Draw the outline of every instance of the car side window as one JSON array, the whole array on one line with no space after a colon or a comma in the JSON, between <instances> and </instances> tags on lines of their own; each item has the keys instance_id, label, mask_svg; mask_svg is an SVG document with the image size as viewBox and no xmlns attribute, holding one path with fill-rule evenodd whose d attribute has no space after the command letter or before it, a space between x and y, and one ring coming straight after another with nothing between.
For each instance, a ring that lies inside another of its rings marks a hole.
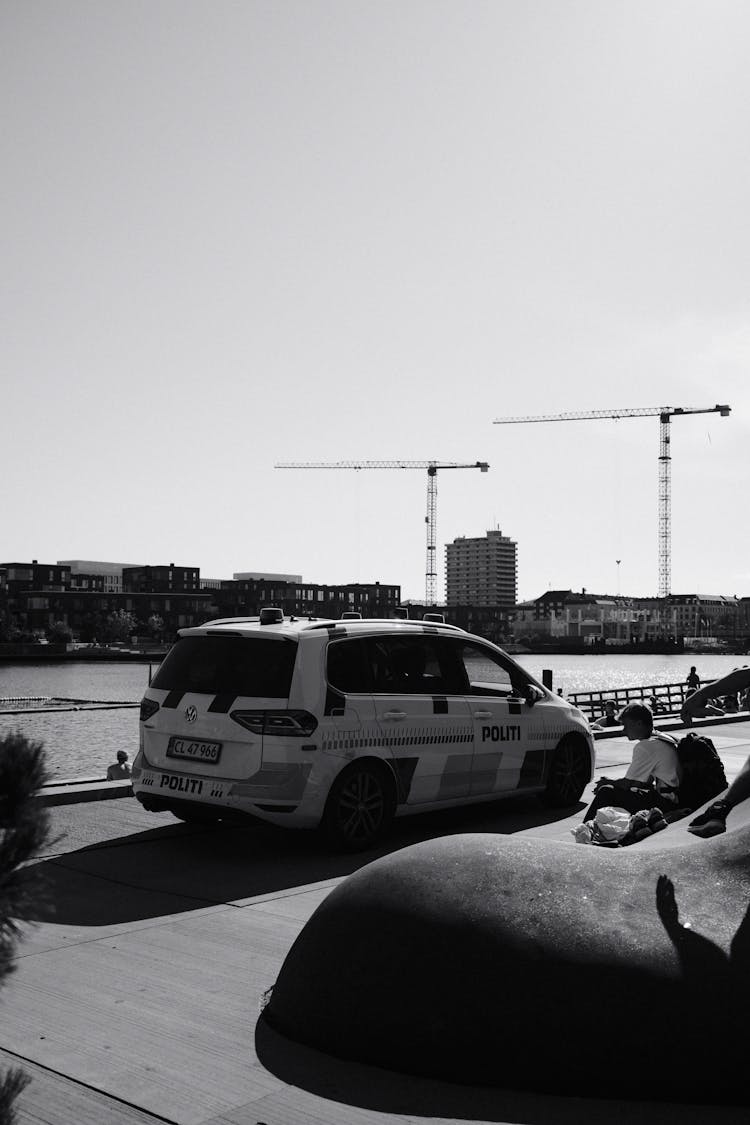
<instances>
[{"instance_id":1,"label":"car side window","mask_svg":"<svg viewBox=\"0 0 750 1125\"><path fill-rule=\"evenodd\" d=\"M327 680L330 685L345 694L359 694L368 693L373 690L369 681L369 666L367 661L366 642L362 639L351 638L330 642L327 648Z\"/></svg>"},{"instance_id":2,"label":"car side window","mask_svg":"<svg viewBox=\"0 0 750 1125\"><path fill-rule=\"evenodd\" d=\"M456 664L448 650L439 637L411 635L368 638L368 661L371 671L372 691L379 694L452 694L462 691Z\"/></svg>"},{"instance_id":3,"label":"car side window","mask_svg":"<svg viewBox=\"0 0 750 1125\"><path fill-rule=\"evenodd\" d=\"M473 695L482 694L505 696L522 692L524 686L517 669L492 650L470 643L460 643L459 648L460 659L468 681L468 692Z\"/></svg>"}]
</instances>

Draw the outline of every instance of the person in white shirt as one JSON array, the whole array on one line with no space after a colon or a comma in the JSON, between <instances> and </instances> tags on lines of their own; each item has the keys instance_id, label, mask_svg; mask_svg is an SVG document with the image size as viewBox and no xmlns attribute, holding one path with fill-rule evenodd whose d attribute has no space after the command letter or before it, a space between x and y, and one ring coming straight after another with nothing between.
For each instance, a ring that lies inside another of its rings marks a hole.
<instances>
[{"instance_id":1,"label":"person in white shirt","mask_svg":"<svg viewBox=\"0 0 750 1125\"><path fill-rule=\"evenodd\" d=\"M597 784L594 799L584 817L585 821L593 818L599 808L610 806L622 808L631 813L646 809L657 808L665 812L678 808L678 791L681 778L681 768L676 748L678 743L670 736L654 730L652 711L644 704L629 704L618 716L627 739L635 742L631 762L623 779L601 778Z\"/></svg>"}]
</instances>

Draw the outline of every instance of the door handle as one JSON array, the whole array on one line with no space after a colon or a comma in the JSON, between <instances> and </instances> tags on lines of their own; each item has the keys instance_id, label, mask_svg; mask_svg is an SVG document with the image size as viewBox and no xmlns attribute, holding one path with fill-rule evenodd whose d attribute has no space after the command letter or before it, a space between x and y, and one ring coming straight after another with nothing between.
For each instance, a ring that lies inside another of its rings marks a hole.
<instances>
[{"instance_id":1,"label":"door handle","mask_svg":"<svg viewBox=\"0 0 750 1125\"><path fill-rule=\"evenodd\" d=\"M474 711L474 717L478 719L484 719L493 717L491 711L484 710Z\"/></svg>"},{"instance_id":2,"label":"door handle","mask_svg":"<svg viewBox=\"0 0 750 1125\"><path fill-rule=\"evenodd\" d=\"M402 711L391 710L384 713L384 718L398 720L406 718L406 713Z\"/></svg>"}]
</instances>

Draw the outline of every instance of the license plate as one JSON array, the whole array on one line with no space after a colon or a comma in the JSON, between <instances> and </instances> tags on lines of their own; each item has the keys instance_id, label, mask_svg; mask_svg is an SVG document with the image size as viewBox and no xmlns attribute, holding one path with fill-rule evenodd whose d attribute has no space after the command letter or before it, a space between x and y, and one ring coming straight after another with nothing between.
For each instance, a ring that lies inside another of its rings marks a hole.
<instances>
[{"instance_id":1,"label":"license plate","mask_svg":"<svg viewBox=\"0 0 750 1125\"><path fill-rule=\"evenodd\" d=\"M166 752L168 757L195 760L211 763L215 763L219 760L222 744L218 742L213 742L198 740L193 740L172 736L169 741Z\"/></svg>"}]
</instances>

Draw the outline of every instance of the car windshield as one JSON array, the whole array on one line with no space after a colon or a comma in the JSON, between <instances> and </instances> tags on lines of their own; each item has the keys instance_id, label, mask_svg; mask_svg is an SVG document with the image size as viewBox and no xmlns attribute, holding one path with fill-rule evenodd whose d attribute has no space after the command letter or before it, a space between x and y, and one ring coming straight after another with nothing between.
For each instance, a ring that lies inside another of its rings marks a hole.
<instances>
[{"instance_id":1,"label":"car windshield","mask_svg":"<svg viewBox=\"0 0 750 1125\"><path fill-rule=\"evenodd\" d=\"M199 636L181 638L172 648L156 673L151 686L158 689L217 694L230 693L243 696L287 699L289 694L297 647L297 642L287 638Z\"/></svg>"}]
</instances>

